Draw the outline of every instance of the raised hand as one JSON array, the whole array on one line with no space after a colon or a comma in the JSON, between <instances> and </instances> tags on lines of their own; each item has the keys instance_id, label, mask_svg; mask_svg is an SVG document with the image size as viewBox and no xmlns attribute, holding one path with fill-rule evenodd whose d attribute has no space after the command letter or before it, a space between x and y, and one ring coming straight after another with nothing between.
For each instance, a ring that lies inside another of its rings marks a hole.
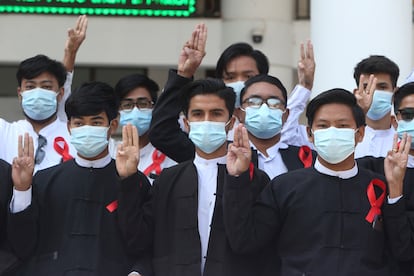
<instances>
[{"instance_id":1,"label":"raised hand","mask_svg":"<svg viewBox=\"0 0 414 276\"><path fill-rule=\"evenodd\" d=\"M400 142L398 142L398 134L394 134L393 149L389 151L384 161L384 168L386 179L388 183L389 191L389 198L395 198L401 196L403 192L403 182L406 170L408 159L408 155L411 147L411 143L412 137L405 132Z\"/></svg>"},{"instance_id":2,"label":"raised hand","mask_svg":"<svg viewBox=\"0 0 414 276\"><path fill-rule=\"evenodd\" d=\"M206 53L205 50L207 38L207 27L202 22L201 24L197 24L192 34L190 39L185 43L181 51L178 62L178 69L177 67L178 74L184 77L191 78L194 74L200 65L202 60Z\"/></svg>"},{"instance_id":3,"label":"raised hand","mask_svg":"<svg viewBox=\"0 0 414 276\"><path fill-rule=\"evenodd\" d=\"M246 171L249 167L251 160L251 150L248 137L247 130L241 122L236 128L234 132L234 141L228 146L227 161L227 170L230 175L237 176Z\"/></svg>"},{"instance_id":4,"label":"raised hand","mask_svg":"<svg viewBox=\"0 0 414 276\"><path fill-rule=\"evenodd\" d=\"M15 189L21 191L25 191L29 189L31 185L33 176L34 168L34 153L33 140L31 136L27 133L25 133L23 141L23 137L19 134L18 141L18 156L13 159L12 166L12 178Z\"/></svg>"},{"instance_id":5,"label":"raised hand","mask_svg":"<svg viewBox=\"0 0 414 276\"><path fill-rule=\"evenodd\" d=\"M65 49L64 54L65 52L63 63L67 71L73 71L77 52L82 44L86 37L86 33L88 24L88 20L86 15L80 15L77 20L75 28L69 28L67 32L68 36L65 45Z\"/></svg>"},{"instance_id":6,"label":"raised hand","mask_svg":"<svg viewBox=\"0 0 414 276\"><path fill-rule=\"evenodd\" d=\"M358 105L362 108L365 114L367 113L372 103L373 96L375 91L377 82L377 78L372 74L369 76L368 83L365 83L366 78L365 76L361 74L360 77L358 90L354 90L354 94L357 100Z\"/></svg>"},{"instance_id":7,"label":"raised hand","mask_svg":"<svg viewBox=\"0 0 414 276\"><path fill-rule=\"evenodd\" d=\"M116 157L116 166L118 173L121 178L125 178L137 172L137 169L139 161L139 138L137 128L130 124L128 124L122 127L122 143L118 147Z\"/></svg>"},{"instance_id":8,"label":"raised hand","mask_svg":"<svg viewBox=\"0 0 414 276\"><path fill-rule=\"evenodd\" d=\"M315 69L315 63L313 47L311 41L308 41L306 45L306 50L305 52L305 47L303 43L301 43L300 50L300 60L298 63L298 76L299 84L303 86L309 90L312 90L313 86L314 77Z\"/></svg>"}]
</instances>

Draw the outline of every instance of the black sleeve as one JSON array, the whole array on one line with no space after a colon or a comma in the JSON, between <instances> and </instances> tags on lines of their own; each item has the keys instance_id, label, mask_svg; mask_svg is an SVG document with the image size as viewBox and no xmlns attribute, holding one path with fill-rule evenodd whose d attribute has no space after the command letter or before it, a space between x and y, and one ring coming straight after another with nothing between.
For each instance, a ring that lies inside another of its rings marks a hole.
<instances>
[{"instance_id":1,"label":"black sleeve","mask_svg":"<svg viewBox=\"0 0 414 276\"><path fill-rule=\"evenodd\" d=\"M181 162L193 159L195 154L195 146L184 131L182 131L178 122L179 115L181 111L182 105L179 92L182 87L192 81L190 79L179 76L174 70L170 70L168 80L162 93L156 103L152 112L152 119L149 132L149 138L154 147L161 151L169 157L177 162Z\"/></svg>"},{"instance_id":2,"label":"black sleeve","mask_svg":"<svg viewBox=\"0 0 414 276\"><path fill-rule=\"evenodd\" d=\"M19 258L24 259L28 258L33 254L37 244L38 230L38 211L36 199L33 195L31 205L23 211L16 213L11 213L9 210L8 215L7 232L8 240L14 252Z\"/></svg>"},{"instance_id":3,"label":"black sleeve","mask_svg":"<svg viewBox=\"0 0 414 276\"><path fill-rule=\"evenodd\" d=\"M397 201L399 202L392 204L385 204L383 209L384 213L384 223L386 231L392 252L395 258L396 258L400 261L414 261L414 209L408 208L406 199L407 198L403 197Z\"/></svg>"},{"instance_id":4,"label":"black sleeve","mask_svg":"<svg viewBox=\"0 0 414 276\"><path fill-rule=\"evenodd\" d=\"M224 188L224 195L223 204L225 229L231 246L234 251L241 254L257 252L267 246L277 234L280 223L279 210L272 187L274 180L268 184L268 178L260 178L255 181L263 182L264 188L258 197L255 196L254 191L251 187L252 183L249 173L246 172L238 177L227 176Z\"/></svg>"},{"instance_id":5,"label":"black sleeve","mask_svg":"<svg viewBox=\"0 0 414 276\"><path fill-rule=\"evenodd\" d=\"M121 187L118 198L118 219L121 231L129 254L136 257L149 256L151 251L154 228L152 220L151 198L150 183L145 175L138 171L137 173L122 180L121 183Z\"/></svg>"}]
</instances>

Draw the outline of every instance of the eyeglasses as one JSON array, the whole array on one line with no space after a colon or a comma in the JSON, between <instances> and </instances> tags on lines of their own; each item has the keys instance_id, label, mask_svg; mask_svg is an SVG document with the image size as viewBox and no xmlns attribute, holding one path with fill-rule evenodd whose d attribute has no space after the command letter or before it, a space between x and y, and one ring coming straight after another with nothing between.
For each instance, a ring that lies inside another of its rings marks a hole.
<instances>
[{"instance_id":1,"label":"eyeglasses","mask_svg":"<svg viewBox=\"0 0 414 276\"><path fill-rule=\"evenodd\" d=\"M259 97L255 96L253 97L251 97L243 101L243 105L244 103L247 107L260 108L264 102L265 103L266 103L269 108L272 109L284 109L285 105L285 102L278 98L274 97L266 99L263 99Z\"/></svg>"},{"instance_id":2,"label":"eyeglasses","mask_svg":"<svg viewBox=\"0 0 414 276\"><path fill-rule=\"evenodd\" d=\"M402 109L399 109L396 114L398 115L399 113L401 116L402 120L407 121L407 122L413 120L414 118L414 108L406 108Z\"/></svg>"},{"instance_id":3,"label":"eyeglasses","mask_svg":"<svg viewBox=\"0 0 414 276\"><path fill-rule=\"evenodd\" d=\"M120 109L125 111L132 110L135 106L139 109L147 109L152 108L154 103L150 100L146 98L139 98L135 100L135 101L131 99L127 99L121 100Z\"/></svg>"},{"instance_id":4,"label":"eyeglasses","mask_svg":"<svg viewBox=\"0 0 414 276\"><path fill-rule=\"evenodd\" d=\"M47 143L47 142L46 138L41 135L39 135L38 140L38 146L36 150L35 157L35 164L40 164L43 160L45 156L45 152L43 148Z\"/></svg>"}]
</instances>

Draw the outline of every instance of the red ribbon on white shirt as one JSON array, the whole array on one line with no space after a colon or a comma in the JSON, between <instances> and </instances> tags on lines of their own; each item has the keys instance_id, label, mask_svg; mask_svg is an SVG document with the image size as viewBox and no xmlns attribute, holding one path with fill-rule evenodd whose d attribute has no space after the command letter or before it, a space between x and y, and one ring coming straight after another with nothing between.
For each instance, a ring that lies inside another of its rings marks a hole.
<instances>
[{"instance_id":1,"label":"red ribbon on white shirt","mask_svg":"<svg viewBox=\"0 0 414 276\"><path fill-rule=\"evenodd\" d=\"M162 162L166 159L166 155L156 149L153 151L152 158L153 163L150 165L143 171L144 175L148 176L152 171L156 171L154 172L158 175L160 174L162 170L161 166Z\"/></svg>"},{"instance_id":2,"label":"red ribbon on white shirt","mask_svg":"<svg viewBox=\"0 0 414 276\"><path fill-rule=\"evenodd\" d=\"M367 194L369 202L371 206L370 210L365 218L369 223L373 222L376 216L381 215L381 207L384 201L386 193L386 186L384 182L379 179L373 179L369 184L367 188ZM379 188L382 192L378 198L376 196L375 190L375 186Z\"/></svg>"},{"instance_id":3,"label":"red ribbon on white shirt","mask_svg":"<svg viewBox=\"0 0 414 276\"><path fill-rule=\"evenodd\" d=\"M62 156L63 162L73 159L69 152L69 147L67 143L63 137L62 137L59 136L54 139L54 148L57 153ZM62 145L64 146L61 146Z\"/></svg>"}]
</instances>

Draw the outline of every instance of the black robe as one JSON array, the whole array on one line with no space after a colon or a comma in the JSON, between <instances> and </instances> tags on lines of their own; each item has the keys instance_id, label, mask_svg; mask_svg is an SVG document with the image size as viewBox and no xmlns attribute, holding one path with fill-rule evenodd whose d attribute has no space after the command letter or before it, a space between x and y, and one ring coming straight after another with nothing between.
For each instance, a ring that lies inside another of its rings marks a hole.
<instances>
[{"instance_id":1,"label":"black robe","mask_svg":"<svg viewBox=\"0 0 414 276\"><path fill-rule=\"evenodd\" d=\"M403 192L403 196L396 204L388 204L386 200L384 207L384 222L389 238L390 244L394 257L398 260L399 270L398 275L405 275L410 276L414 275L414 168L407 168L404 179ZM357 160L359 165L384 175L384 158L364 157Z\"/></svg>"},{"instance_id":2,"label":"black robe","mask_svg":"<svg viewBox=\"0 0 414 276\"><path fill-rule=\"evenodd\" d=\"M135 217L140 219L134 229L140 229L137 233L147 232L147 236L135 235L134 242L137 246L145 240L153 238L153 267L155 276L167 276L171 275L190 276L201 276L201 246L198 228L198 179L196 167L191 160L163 170L161 174L154 182L152 194L152 201L148 202L143 209L137 210L140 214ZM225 165L218 165L218 174L216 198L210 234L207 254L203 276L221 276L244 275L248 276L260 274L266 260L263 258L267 253L248 255L235 254L231 249L224 228L222 205L222 194L226 168ZM249 189L253 196L257 196L269 180L265 173L256 168L245 173L249 179ZM139 192L134 193L130 192L131 202L140 201L132 197L135 193L140 199ZM141 272L142 265L137 264L135 271ZM253 175L251 182L249 175Z\"/></svg>"},{"instance_id":3,"label":"black robe","mask_svg":"<svg viewBox=\"0 0 414 276\"><path fill-rule=\"evenodd\" d=\"M117 174L114 159L103 168L89 168L81 167L73 160L38 172L33 179L32 204L20 213L9 213L8 235L13 247L20 257L27 259L24 275L74 275L79 276L106 275L110 276L127 275L130 271L135 259L131 252L137 253L136 248L130 249L125 239L129 219L123 211L116 207L116 202L126 190L123 186L135 185L140 189L148 191L150 185L146 177L141 172L121 180ZM121 207L123 202L118 202Z\"/></svg>"},{"instance_id":4,"label":"black robe","mask_svg":"<svg viewBox=\"0 0 414 276\"><path fill-rule=\"evenodd\" d=\"M371 224L364 219L371 207L367 197L367 186L374 177L384 180L381 176L360 168L357 175L349 179L341 179L319 173L313 168L297 170L278 176L267 185L255 204L246 179L228 176L225 183L223 205L225 226L232 248L239 253L249 253L258 252L275 237L280 264L278 275L286 276L308 275L390 275L389 254L385 248L385 236L383 231L374 230Z\"/></svg>"},{"instance_id":5,"label":"black robe","mask_svg":"<svg viewBox=\"0 0 414 276\"><path fill-rule=\"evenodd\" d=\"M0 160L0 275L14 275L16 269L17 269L19 262L16 256L12 253L10 248L7 242L7 231L6 231L8 207L12 194L13 185L11 175L11 165L4 160Z\"/></svg>"}]
</instances>

